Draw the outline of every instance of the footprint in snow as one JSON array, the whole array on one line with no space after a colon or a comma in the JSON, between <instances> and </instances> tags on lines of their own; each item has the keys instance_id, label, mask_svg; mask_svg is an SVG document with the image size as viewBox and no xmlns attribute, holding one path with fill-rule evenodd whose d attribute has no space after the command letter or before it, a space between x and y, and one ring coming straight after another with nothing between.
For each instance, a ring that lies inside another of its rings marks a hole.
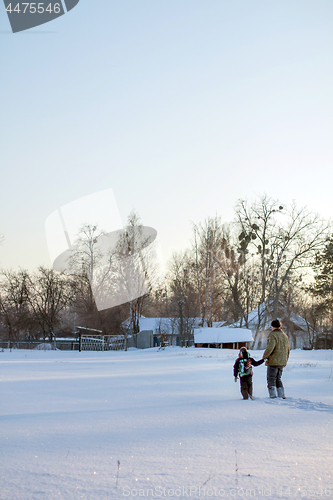
<instances>
[{"instance_id":1,"label":"footprint in snow","mask_svg":"<svg viewBox=\"0 0 333 500\"><path fill-rule=\"evenodd\" d=\"M265 403L272 404L277 404L290 407L290 408L301 409L307 411L317 411L333 413L333 406L320 402L315 402L299 398L295 398L287 397L286 399L282 399L278 398L264 400Z\"/></svg>"}]
</instances>

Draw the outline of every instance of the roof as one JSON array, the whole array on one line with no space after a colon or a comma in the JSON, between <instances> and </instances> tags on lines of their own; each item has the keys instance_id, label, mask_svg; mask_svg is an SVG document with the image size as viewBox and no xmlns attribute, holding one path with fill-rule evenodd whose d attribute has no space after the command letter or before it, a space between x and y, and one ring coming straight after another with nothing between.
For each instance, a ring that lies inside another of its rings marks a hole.
<instances>
[{"instance_id":1,"label":"roof","mask_svg":"<svg viewBox=\"0 0 333 500\"><path fill-rule=\"evenodd\" d=\"M249 329L241 328L224 327L218 328L205 327L194 329L194 342L202 344L209 343L214 344L225 343L248 342L252 342L253 340L251 331Z\"/></svg>"},{"instance_id":2,"label":"roof","mask_svg":"<svg viewBox=\"0 0 333 500\"><path fill-rule=\"evenodd\" d=\"M140 331L144 331L149 330L153 331L154 333L159 331L169 333L169 330L172 329L172 324L170 318L150 318L140 317L139 319L139 323Z\"/></svg>"},{"instance_id":3,"label":"roof","mask_svg":"<svg viewBox=\"0 0 333 500\"><path fill-rule=\"evenodd\" d=\"M179 333L180 318L160 318L162 317L149 318L141 316L139 319L139 331L151 331L158 334L160 333L175 334ZM183 318L184 325L191 329L199 326L201 322L201 318ZM124 326L128 326L129 321L128 319L122 323Z\"/></svg>"},{"instance_id":4,"label":"roof","mask_svg":"<svg viewBox=\"0 0 333 500\"><path fill-rule=\"evenodd\" d=\"M147 318L141 317L139 320L140 331L150 330L156 333L163 333L172 334L179 333L180 318ZM187 326L191 331L191 329L199 326L201 322L201 318L183 318L184 326Z\"/></svg>"},{"instance_id":5,"label":"roof","mask_svg":"<svg viewBox=\"0 0 333 500\"><path fill-rule=\"evenodd\" d=\"M272 318L273 320L272 314L273 304L270 300L267 304L263 303L259 306L251 311L248 316L248 327L252 330L256 330L258 326L258 309L260 308L261 323L260 328L262 330L270 330L271 324ZM289 323L293 323L297 328L304 331L308 331L308 324L306 320L297 314L293 312L288 313L286 306L279 301L279 319L281 319L283 324L286 319ZM232 326L240 326L240 319L238 321L232 324Z\"/></svg>"}]
</instances>

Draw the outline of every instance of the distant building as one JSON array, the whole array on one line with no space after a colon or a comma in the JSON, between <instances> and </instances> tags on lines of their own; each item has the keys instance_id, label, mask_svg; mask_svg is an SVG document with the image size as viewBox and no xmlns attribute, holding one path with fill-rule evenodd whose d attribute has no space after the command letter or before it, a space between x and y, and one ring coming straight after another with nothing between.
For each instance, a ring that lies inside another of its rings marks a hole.
<instances>
[{"instance_id":1,"label":"distant building","mask_svg":"<svg viewBox=\"0 0 333 500\"><path fill-rule=\"evenodd\" d=\"M281 321L283 329L289 338L291 348L295 349L307 347L309 344L309 338L313 336L314 334L312 327L306 320L297 314L289 310L286 305L279 301L277 318ZM262 304L250 312L248 316L248 327L252 332L254 340L252 349L265 349L267 345L267 340L268 336L271 331L271 321L276 318L273 317L273 301L269 301ZM240 326L240 320L229 326L238 327Z\"/></svg>"},{"instance_id":2,"label":"distant building","mask_svg":"<svg viewBox=\"0 0 333 500\"><path fill-rule=\"evenodd\" d=\"M188 346L193 345L193 329L201 324L201 318L153 318L139 317L139 331L136 335L128 334L128 347L136 347L141 349L159 346L163 337L163 341L166 345L181 346ZM123 324L123 329L129 326L129 320L126 320Z\"/></svg>"},{"instance_id":3,"label":"distant building","mask_svg":"<svg viewBox=\"0 0 333 500\"><path fill-rule=\"evenodd\" d=\"M320 332L316 334L314 345L315 350L316 349L333 349L333 333L330 331L323 331L325 332Z\"/></svg>"},{"instance_id":4,"label":"distant building","mask_svg":"<svg viewBox=\"0 0 333 500\"><path fill-rule=\"evenodd\" d=\"M240 349L240 347L251 347L253 340L251 332L249 329L228 327L203 327L194 329L194 341L195 347L210 347L217 348Z\"/></svg>"}]
</instances>

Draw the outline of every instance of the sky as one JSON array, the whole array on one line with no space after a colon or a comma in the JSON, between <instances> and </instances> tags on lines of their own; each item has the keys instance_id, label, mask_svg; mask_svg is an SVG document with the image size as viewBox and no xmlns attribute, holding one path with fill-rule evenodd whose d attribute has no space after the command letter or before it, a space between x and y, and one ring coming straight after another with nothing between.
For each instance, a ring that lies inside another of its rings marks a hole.
<instances>
[{"instance_id":1,"label":"sky","mask_svg":"<svg viewBox=\"0 0 333 500\"><path fill-rule=\"evenodd\" d=\"M0 4L0 233L5 236L0 248L0 267L15 269L51 265L45 234L45 220L59 207L102 190L112 189L123 224L133 209L139 213L143 224L157 229L165 260L176 250L186 249L191 235L191 225L217 214L226 222L233 222L235 204L239 198L251 200L264 193L287 205L293 200L326 218L333 217L332 187L333 183L333 53L333 4L331 0L242 0L80 0L77 6L65 15L47 24L23 32L12 34L4 6Z\"/></svg>"}]
</instances>

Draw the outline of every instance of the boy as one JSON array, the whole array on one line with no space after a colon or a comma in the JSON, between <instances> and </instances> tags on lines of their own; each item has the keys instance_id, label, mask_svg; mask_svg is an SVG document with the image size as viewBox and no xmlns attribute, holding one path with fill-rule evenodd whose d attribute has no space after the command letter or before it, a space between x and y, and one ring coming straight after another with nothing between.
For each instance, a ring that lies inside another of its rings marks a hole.
<instances>
[{"instance_id":1,"label":"boy","mask_svg":"<svg viewBox=\"0 0 333 500\"><path fill-rule=\"evenodd\" d=\"M253 400L253 393L252 374L253 376L252 366L259 366L264 362L264 358L259 361L255 361L252 357L250 357L246 347L241 347L239 354L239 356L234 365L234 376L236 383L239 375L240 379L240 389L243 399L247 400L249 397Z\"/></svg>"}]
</instances>

